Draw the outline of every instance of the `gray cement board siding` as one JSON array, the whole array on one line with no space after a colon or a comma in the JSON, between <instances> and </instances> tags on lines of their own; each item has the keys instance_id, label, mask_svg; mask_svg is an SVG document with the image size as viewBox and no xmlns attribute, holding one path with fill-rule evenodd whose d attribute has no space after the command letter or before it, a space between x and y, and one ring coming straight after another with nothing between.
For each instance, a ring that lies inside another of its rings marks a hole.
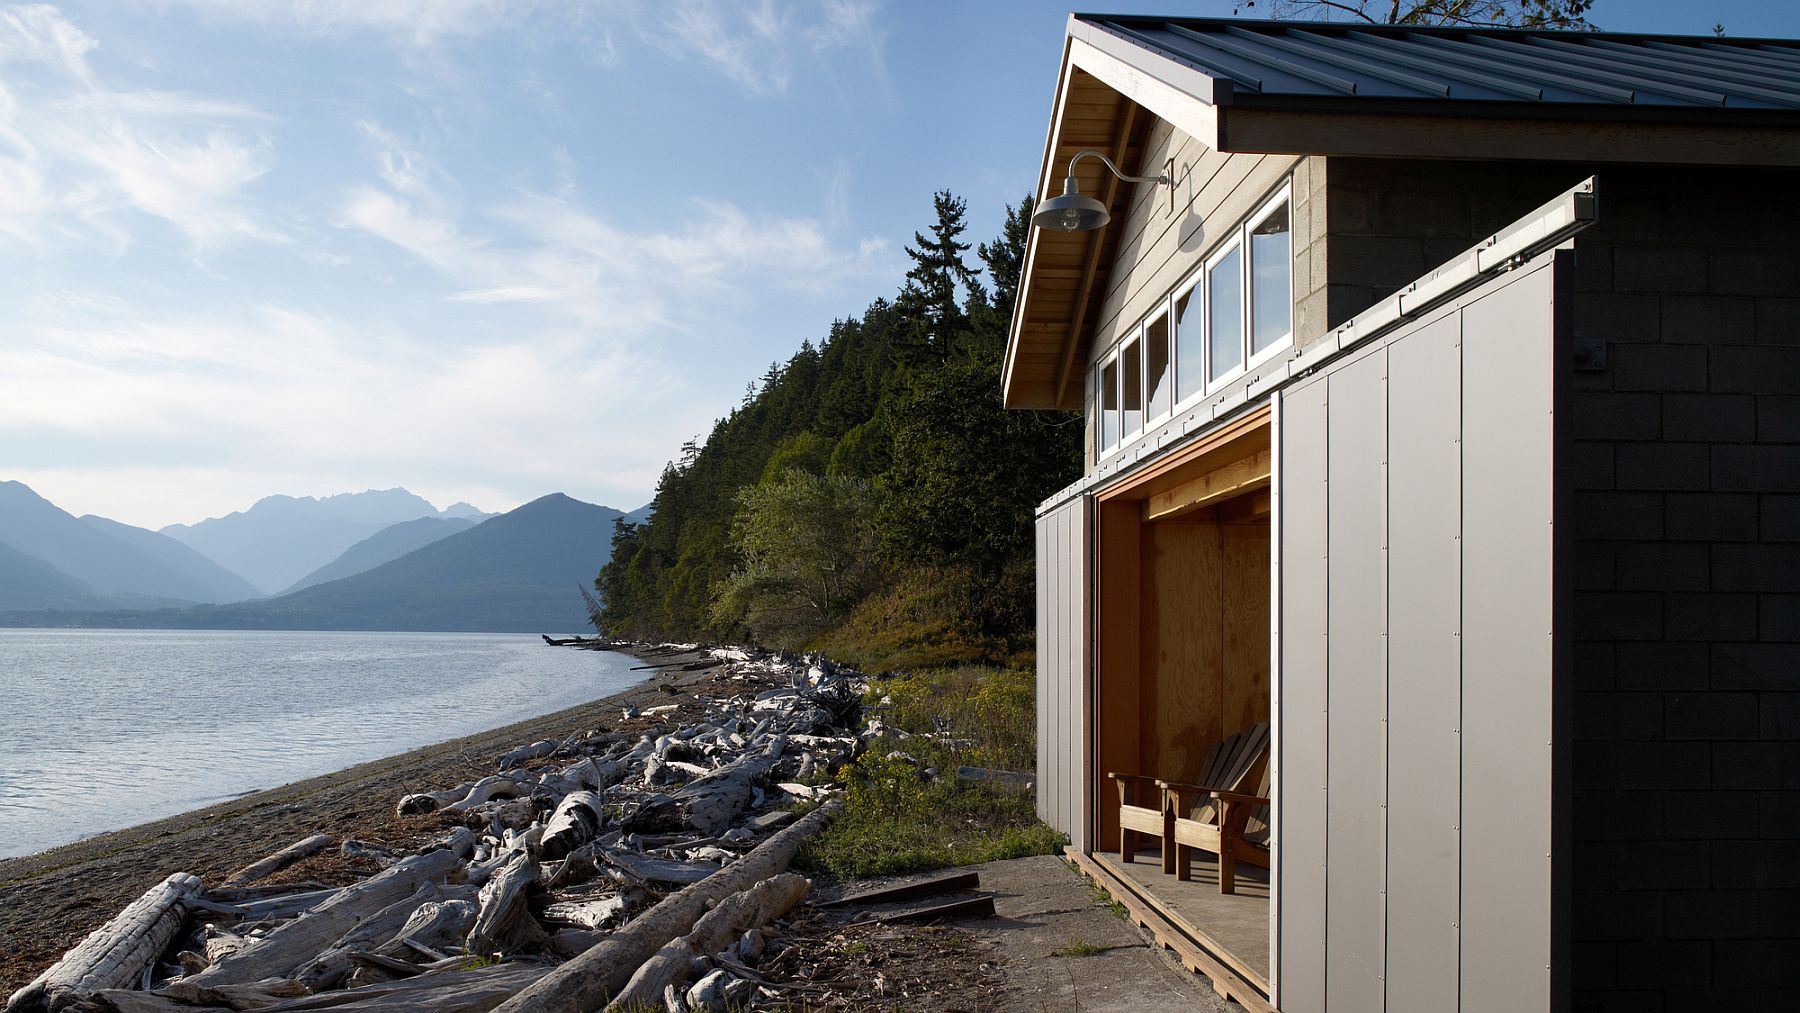
<instances>
[{"instance_id":1,"label":"gray cement board siding","mask_svg":"<svg viewBox=\"0 0 1800 1013\"><path fill-rule=\"evenodd\" d=\"M1330 862L1327 883L1329 942L1326 958L1326 991L1334 1013L1378 1013L1384 1006L1385 914L1382 892L1369 888L1384 881L1386 860L1384 843L1386 626L1386 349L1377 348L1330 373L1327 379L1329 446L1326 480L1330 495L1328 534L1327 710L1329 715L1327 845Z\"/></svg>"},{"instance_id":2,"label":"gray cement board siding","mask_svg":"<svg viewBox=\"0 0 1800 1013\"><path fill-rule=\"evenodd\" d=\"M1555 281L1552 256L1491 282L1427 319L1405 325L1376 346L1326 367L1282 393L1281 472L1282 650L1278 981L1284 1011L1539 1010L1549 1008L1552 920L1551 815L1554 560L1553 556Z\"/></svg>"},{"instance_id":3,"label":"gray cement board siding","mask_svg":"<svg viewBox=\"0 0 1800 1013\"><path fill-rule=\"evenodd\" d=\"M1326 657L1327 585L1326 384L1318 382L1280 394L1280 471L1277 478L1280 503L1281 631L1279 739L1280 755L1277 828L1280 834L1276 958L1279 1006L1287 1013L1324 1013L1325 1001L1327 768Z\"/></svg>"},{"instance_id":4,"label":"gray cement board siding","mask_svg":"<svg viewBox=\"0 0 1800 1013\"><path fill-rule=\"evenodd\" d=\"M1040 743L1037 791L1037 812L1048 825L1069 835L1077 848L1087 848L1084 760L1086 721L1087 638L1086 631L1090 498L1081 496L1037 521L1037 569L1040 589L1037 614L1037 682Z\"/></svg>"},{"instance_id":5,"label":"gray cement board siding","mask_svg":"<svg viewBox=\"0 0 1800 1013\"><path fill-rule=\"evenodd\" d=\"M1555 430L1554 282L1553 258L1547 257L1520 278L1485 290L1463 316L1463 789L1462 994L1465 1013L1544 1009L1550 1005L1552 726L1553 545Z\"/></svg>"},{"instance_id":6,"label":"gray cement board siding","mask_svg":"<svg viewBox=\"0 0 1800 1013\"><path fill-rule=\"evenodd\" d=\"M1387 1000L1391 1009L1455 1011L1458 1004L1458 934L1460 785L1461 407L1460 386L1443 380L1461 375L1459 315L1449 307L1408 336L1388 345L1388 370L1393 396L1389 401L1389 488L1400 492L1389 498L1388 748L1397 761L1388 766L1387 833Z\"/></svg>"}]
</instances>

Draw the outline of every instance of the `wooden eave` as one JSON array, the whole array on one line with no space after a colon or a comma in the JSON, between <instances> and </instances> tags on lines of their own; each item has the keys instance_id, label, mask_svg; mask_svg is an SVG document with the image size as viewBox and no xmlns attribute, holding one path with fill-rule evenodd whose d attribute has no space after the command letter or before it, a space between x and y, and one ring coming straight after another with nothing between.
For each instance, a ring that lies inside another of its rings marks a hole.
<instances>
[{"instance_id":1,"label":"wooden eave","mask_svg":"<svg viewBox=\"0 0 1800 1013\"><path fill-rule=\"evenodd\" d=\"M1095 159L1084 159L1075 169L1081 192L1105 203L1115 222L1099 231L1070 233L1031 229L1003 374L1004 403L1010 408L1081 409L1084 395L1085 352L1101 312L1100 294L1108 290L1122 232L1117 223L1128 213L1133 185L1121 181ZM1153 116L1137 103L1071 61L1067 46L1037 193L1038 201L1060 194L1069 159L1082 150L1101 150L1126 172L1151 171L1139 166Z\"/></svg>"},{"instance_id":2,"label":"wooden eave","mask_svg":"<svg viewBox=\"0 0 1800 1013\"><path fill-rule=\"evenodd\" d=\"M1566 105L1521 106L1446 100L1302 100L1251 93L1071 16L1037 193L1040 201L1059 194L1068 158L1087 147L1105 151L1127 172L1144 175L1158 170L1138 164L1151 122L1160 118L1215 151L1269 154L1670 164L1800 166L1800 116L1790 110L1706 110ZM1096 233L1061 233L1031 229L1003 371L1004 404L1009 408L1080 410L1084 399L1083 373L1100 309L1100 294L1107 292L1131 189L1090 158L1076 169L1082 193L1105 201L1116 220Z\"/></svg>"}]
</instances>

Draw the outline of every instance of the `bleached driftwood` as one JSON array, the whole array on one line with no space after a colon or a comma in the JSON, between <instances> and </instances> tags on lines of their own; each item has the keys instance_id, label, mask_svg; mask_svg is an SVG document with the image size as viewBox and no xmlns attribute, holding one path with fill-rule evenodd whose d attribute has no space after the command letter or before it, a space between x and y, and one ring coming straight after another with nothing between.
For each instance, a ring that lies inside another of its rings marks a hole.
<instances>
[{"instance_id":1,"label":"bleached driftwood","mask_svg":"<svg viewBox=\"0 0 1800 1013\"><path fill-rule=\"evenodd\" d=\"M277 872L332 845L335 839L329 834L315 834L297 841L231 874L223 885L227 887L240 887L253 883Z\"/></svg>"},{"instance_id":2,"label":"bleached driftwood","mask_svg":"<svg viewBox=\"0 0 1800 1013\"><path fill-rule=\"evenodd\" d=\"M166 948L186 917L186 903L203 889L199 877L177 872L150 889L83 940L31 982L10 997L5 1013L29 1013L57 1010L80 995L106 989L126 987L138 981L155 958Z\"/></svg>"},{"instance_id":3,"label":"bleached driftwood","mask_svg":"<svg viewBox=\"0 0 1800 1013\"><path fill-rule=\"evenodd\" d=\"M546 965L517 963L466 970L443 970L351 989L289 999L260 1009L258 1013L297 1013L314 1010L331 1010L337 1013L412 1013L425 1009L436 1013L483 1013L545 975L551 969ZM232 1007L220 1005L198 1007L154 993L112 990L95 994L90 1007L100 1013L227 1013Z\"/></svg>"},{"instance_id":4,"label":"bleached driftwood","mask_svg":"<svg viewBox=\"0 0 1800 1013\"><path fill-rule=\"evenodd\" d=\"M621 851L603 851L600 856L610 865L628 874L635 879L644 881L689 884L701 881L717 872L719 867L715 864L706 862L689 862L660 858Z\"/></svg>"},{"instance_id":5,"label":"bleached driftwood","mask_svg":"<svg viewBox=\"0 0 1800 1013\"><path fill-rule=\"evenodd\" d=\"M565 796L554 812L543 833L540 850L541 855L548 859L559 859L594 837L605 822L601 797L592 791L577 791Z\"/></svg>"},{"instance_id":6,"label":"bleached driftwood","mask_svg":"<svg viewBox=\"0 0 1800 1013\"><path fill-rule=\"evenodd\" d=\"M457 898L448 900L428 902L417 908L389 941L376 948L375 952L392 957L405 957L410 949L441 960L443 950L465 939L473 925L478 908L473 900Z\"/></svg>"},{"instance_id":7,"label":"bleached driftwood","mask_svg":"<svg viewBox=\"0 0 1800 1013\"><path fill-rule=\"evenodd\" d=\"M648 803L633 816L630 822L632 829L659 829L684 825L706 835L718 835L749 808L757 782L766 778L768 771L779 759L785 746L785 737L777 735L761 751L743 756L706 776L692 782L665 798Z\"/></svg>"},{"instance_id":8,"label":"bleached driftwood","mask_svg":"<svg viewBox=\"0 0 1800 1013\"><path fill-rule=\"evenodd\" d=\"M712 903L786 870L804 840L822 827L841 806L833 799L774 835L737 862L704 881L674 893L497 1008L504 1013L586 1013L601 1006L626 981L632 972L667 942L689 931Z\"/></svg>"},{"instance_id":9,"label":"bleached driftwood","mask_svg":"<svg viewBox=\"0 0 1800 1013\"><path fill-rule=\"evenodd\" d=\"M528 850L520 850L481 888L478 911L468 938L471 952L485 954L497 948L506 953L521 945L534 945L541 942L545 934L527 910L527 889L540 878L540 867Z\"/></svg>"},{"instance_id":10,"label":"bleached driftwood","mask_svg":"<svg viewBox=\"0 0 1800 1013\"><path fill-rule=\"evenodd\" d=\"M198 985L242 984L272 977L286 977L324 950L357 923L414 892L424 882L440 882L462 863L456 851L434 850L407 859L378 874L345 889L293 921L282 925L255 943L231 955L186 980Z\"/></svg>"},{"instance_id":11,"label":"bleached driftwood","mask_svg":"<svg viewBox=\"0 0 1800 1013\"><path fill-rule=\"evenodd\" d=\"M623 915L631 905L632 898L622 894L587 900L557 902L548 905L543 913L547 919L568 923L590 930L603 928Z\"/></svg>"},{"instance_id":12,"label":"bleached driftwood","mask_svg":"<svg viewBox=\"0 0 1800 1013\"><path fill-rule=\"evenodd\" d=\"M317 992L337 987L352 970L351 954L356 951L372 949L390 940L407 922L410 916L423 905L440 900L444 896L436 884L428 882L423 884L413 893L384 907L358 923L313 959L304 964L294 976L310 991Z\"/></svg>"},{"instance_id":13,"label":"bleached driftwood","mask_svg":"<svg viewBox=\"0 0 1800 1013\"><path fill-rule=\"evenodd\" d=\"M725 898L698 920L688 934L667 944L639 966L622 990L612 998L608 1010L626 1010L634 1004L649 1004L659 1000L668 985L683 985L705 967L702 958L727 949L745 932L777 919L803 900L810 888L810 882L798 874L784 873L762 881L747 890Z\"/></svg>"},{"instance_id":14,"label":"bleached driftwood","mask_svg":"<svg viewBox=\"0 0 1800 1013\"><path fill-rule=\"evenodd\" d=\"M501 770L508 770L528 761L552 755L561 746L557 740L545 739L513 750L500 757L496 767Z\"/></svg>"},{"instance_id":15,"label":"bleached driftwood","mask_svg":"<svg viewBox=\"0 0 1800 1013\"><path fill-rule=\"evenodd\" d=\"M445 812L463 812L497 797L515 797L521 789L529 787L530 781L507 774L486 776L475 783L462 800L443 806Z\"/></svg>"}]
</instances>

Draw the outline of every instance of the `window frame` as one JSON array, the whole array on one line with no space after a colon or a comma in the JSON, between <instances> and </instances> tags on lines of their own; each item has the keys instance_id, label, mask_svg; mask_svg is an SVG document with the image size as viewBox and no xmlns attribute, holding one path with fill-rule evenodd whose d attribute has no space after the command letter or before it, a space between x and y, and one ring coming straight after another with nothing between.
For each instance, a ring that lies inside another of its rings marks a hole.
<instances>
[{"instance_id":1,"label":"window frame","mask_svg":"<svg viewBox=\"0 0 1800 1013\"><path fill-rule=\"evenodd\" d=\"M1292 205L1288 200L1290 186L1285 185L1244 222L1241 239L1246 253L1243 269L1245 288L1243 349L1246 372L1271 360L1284 350L1293 348L1294 342L1295 307L1294 300L1294 225ZM1285 295L1288 312L1288 326L1286 332L1261 352L1254 352L1254 262L1251 254L1253 230L1285 203L1288 210L1288 232L1289 240Z\"/></svg>"},{"instance_id":2,"label":"window frame","mask_svg":"<svg viewBox=\"0 0 1800 1013\"><path fill-rule=\"evenodd\" d=\"M1248 258L1242 226L1232 237L1224 241L1205 259L1197 272L1206 296L1204 311L1204 368L1203 397L1232 382L1248 370L1248 346L1249 294L1245 287ZM1213 343L1212 339L1213 307L1212 270L1235 251L1240 254L1237 276L1239 299L1239 321L1238 364L1228 372L1215 376L1213 370Z\"/></svg>"},{"instance_id":3,"label":"window frame","mask_svg":"<svg viewBox=\"0 0 1800 1013\"><path fill-rule=\"evenodd\" d=\"M1294 295L1295 224L1289 179L1246 216L1186 274L1115 339L1094 366L1094 395L1091 410L1096 418L1096 463L1113 455L1155 429L1158 424L1192 408L1267 363L1293 351L1297 316ZM1254 352L1254 315L1253 230L1285 204L1288 210L1289 245L1286 278L1288 331L1260 352ZM1235 250L1239 252L1239 365L1217 378L1212 378L1212 296L1208 283L1211 270ZM1160 315L1167 320L1168 361L1171 409L1153 417L1149 410L1147 337L1149 325ZM1200 383L1186 398L1180 394L1184 381L1181 350L1184 339L1176 308L1183 296L1199 303L1188 313L1198 321ZM1142 426L1128 438L1124 433L1124 386L1122 370L1126 345L1138 341L1138 388L1144 399ZM1100 387L1108 366L1114 368L1114 395L1119 414L1119 438L1110 446L1104 445L1104 394Z\"/></svg>"}]
</instances>

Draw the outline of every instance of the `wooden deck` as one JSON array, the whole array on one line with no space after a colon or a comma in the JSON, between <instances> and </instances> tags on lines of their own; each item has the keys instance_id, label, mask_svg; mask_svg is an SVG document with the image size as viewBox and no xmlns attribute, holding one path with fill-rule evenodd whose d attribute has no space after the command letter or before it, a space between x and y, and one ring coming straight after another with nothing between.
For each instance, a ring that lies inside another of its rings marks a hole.
<instances>
[{"instance_id":1,"label":"wooden deck","mask_svg":"<svg viewBox=\"0 0 1800 1013\"><path fill-rule=\"evenodd\" d=\"M1115 852L1071 856L1167 947L1177 953L1190 968L1212 978L1215 990L1251 1010L1267 1010L1270 930L1267 871L1239 864L1235 894L1218 893L1216 860L1204 855L1196 856L1191 880L1184 882L1162 872L1156 851L1144 850L1133 863L1122 863Z\"/></svg>"}]
</instances>

